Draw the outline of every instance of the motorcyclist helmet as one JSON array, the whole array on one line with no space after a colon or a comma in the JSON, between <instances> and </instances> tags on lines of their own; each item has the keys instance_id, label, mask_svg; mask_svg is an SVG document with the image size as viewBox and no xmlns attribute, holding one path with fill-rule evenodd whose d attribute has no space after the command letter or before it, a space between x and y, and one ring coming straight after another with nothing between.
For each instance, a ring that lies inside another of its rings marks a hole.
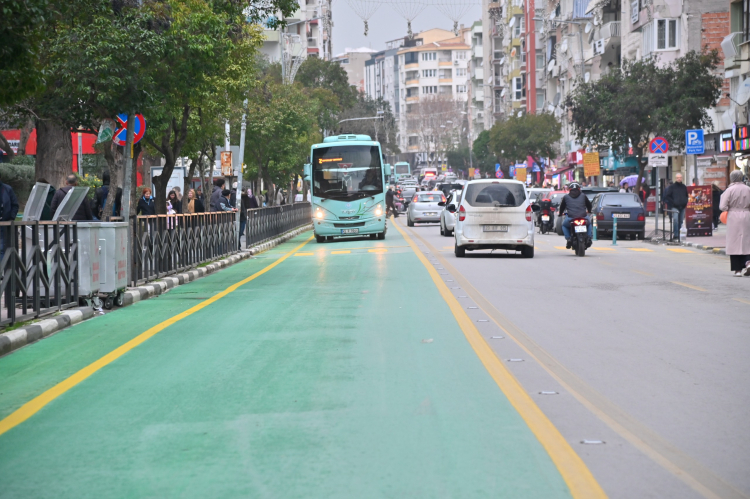
<instances>
[{"instance_id":1,"label":"motorcyclist helmet","mask_svg":"<svg viewBox=\"0 0 750 499\"><path fill-rule=\"evenodd\" d=\"M577 182L573 182L569 184L568 183L568 187L571 191L576 189L580 190L581 189L581 185Z\"/></svg>"}]
</instances>

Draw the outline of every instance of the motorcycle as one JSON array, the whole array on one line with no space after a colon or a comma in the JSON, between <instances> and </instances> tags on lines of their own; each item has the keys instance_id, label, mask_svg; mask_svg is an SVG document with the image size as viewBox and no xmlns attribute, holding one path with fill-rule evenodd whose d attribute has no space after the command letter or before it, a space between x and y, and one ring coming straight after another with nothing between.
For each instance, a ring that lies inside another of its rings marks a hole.
<instances>
[{"instance_id":1,"label":"motorcycle","mask_svg":"<svg viewBox=\"0 0 750 499\"><path fill-rule=\"evenodd\" d=\"M540 209L538 217L538 225L540 229L541 234L545 234L552 231L554 226L554 213L555 209L549 200L543 200L539 203Z\"/></svg>"},{"instance_id":2,"label":"motorcycle","mask_svg":"<svg viewBox=\"0 0 750 499\"><path fill-rule=\"evenodd\" d=\"M588 240L588 220L585 218L577 218L571 220L571 229L572 227L571 240L572 248L577 256L583 257L587 248L591 245Z\"/></svg>"}]
</instances>

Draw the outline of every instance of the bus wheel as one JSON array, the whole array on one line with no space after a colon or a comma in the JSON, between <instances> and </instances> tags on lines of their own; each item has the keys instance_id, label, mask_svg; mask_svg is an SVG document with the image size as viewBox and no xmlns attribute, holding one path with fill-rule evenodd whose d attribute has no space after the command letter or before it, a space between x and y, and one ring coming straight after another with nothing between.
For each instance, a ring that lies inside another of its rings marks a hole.
<instances>
[{"instance_id":1,"label":"bus wheel","mask_svg":"<svg viewBox=\"0 0 750 499\"><path fill-rule=\"evenodd\" d=\"M315 235L316 241L318 243L323 243L325 240L325 236Z\"/></svg>"},{"instance_id":2,"label":"bus wheel","mask_svg":"<svg viewBox=\"0 0 750 499\"><path fill-rule=\"evenodd\" d=\"M370 234L370 238L372 239L376 239L378 235L379 234L372 233L374 234Z\"/></svg>"},{"instance_id":3,"label":"bus wheel","mask_svg":"<svg viewBox=\"0 0 750 499\"><path fill-rule=\"evenodd\" d=\"M385 238L385 231L377 234L377 239L380 240L384 240Z\"/></svg>"},{"instance_id":4,"label":"bus wheel","mask_svg":"<svg viewBox=\"0 0 750 499\"><path fill-rule=\"evenodd\" d=\"M327 236L327 240L330 242L332 242L334 240L333 236Z\"/></svg>"}]
</instances>

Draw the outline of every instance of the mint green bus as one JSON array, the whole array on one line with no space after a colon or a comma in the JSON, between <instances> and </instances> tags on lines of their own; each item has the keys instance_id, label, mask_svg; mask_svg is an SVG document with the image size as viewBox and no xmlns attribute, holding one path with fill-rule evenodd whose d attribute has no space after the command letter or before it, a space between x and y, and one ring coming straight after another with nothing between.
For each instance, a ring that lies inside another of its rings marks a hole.
<instances>
[{"instance_id":1,"label":"mint green bus","mask_svg":"<svg viewBox=\"0 0 750 499\"><path fill-rule=\"evenodd\" d=\"M406 162L397 162L394 166L394 171L395 181L398 182L401 177L405 175L411 175L410 163Z\"/></svg>"},{"instance_id":2,"label":"mint green bus","mask_svg":"<svg viewBox=\"0 0 750 499\"><path fill-rule=\"evenodd\" d=\"M387 229L385 211L385 178L391 174L389 165L384 164L380 144L366 135L339 135L325 138L323 143L314 144L311 149L310 163L305 165L305 179L311 183L312 212L315 236L318 243L338 237L368 235L373 238L384 239Z\"/></svg>"}]
</instances>

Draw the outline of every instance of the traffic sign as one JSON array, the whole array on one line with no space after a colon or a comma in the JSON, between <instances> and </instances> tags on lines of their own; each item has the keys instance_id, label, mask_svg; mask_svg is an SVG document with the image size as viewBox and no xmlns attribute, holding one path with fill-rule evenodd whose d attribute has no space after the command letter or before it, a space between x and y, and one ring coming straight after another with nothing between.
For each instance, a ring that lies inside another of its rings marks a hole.
<instances>
[{"instance_id":1,"label":"traffic sign","mask_svg":"<svg viewBox=\"0 0 750 499\"><path fill-rule=\"evenodd\" d=\"M128 114L120 113L116 118L118 127L114 134L113 141L117 146L125 146L127 139L127 126ZM136 114L134 122L134 133L133 142L134 144L140 141L145 134L146 128L146 123L144 117L140 114Z\"/></svg>"},{"instance_id":2,"label":"traffic sign","mask_svg":"<svg viewBox=\"0 0 750 499\"><path fill-rule=\"evenodd\" d=\"M703 129L695 129L693 130L686 130L686 154L704 154L705 150L704 132Z\"/></svg>"},{"instance_id":3,"label":"traffic sign","mask_svg":"<svg viewBox=\"0 0 750 499\"><path fill-rule=\"evenodd\" d=\"M510 166L509 167L509 173L510 177L514 178L515 176L516 166L514 165Z\"/></svg>"},{"instance_id":4,"label":"traffic sign","mask_svg":"<svg viewBox=\"0 0 750 499\"><path fill-rule=\"evenodd\" d=\"M648 159L648 166L653 167L668 167L668 156L665 154L649 154Z\"/></svg>"},{"instance_id":5,"label":"traffic sign","mask_svg":"<svg viewBox=\"0 0 750 499\"><path fill-rule=\"evenodd\" d=\"M667 154L669 149L669 145L666 139L662 137L656 137L650 141L649 145L649 149L650 153L655 154Z\"/></svg>"},{"instance_id":6,"label":"traffic sign","mask_svg":"<svg viewBox=\"0 0 750 499\"><path fill-rule=\"evenodd\" d=\"M496 170L495 174L496 178L502 178L503 176L502 171L500 170Z\"/></svg>"}]
</instances>

